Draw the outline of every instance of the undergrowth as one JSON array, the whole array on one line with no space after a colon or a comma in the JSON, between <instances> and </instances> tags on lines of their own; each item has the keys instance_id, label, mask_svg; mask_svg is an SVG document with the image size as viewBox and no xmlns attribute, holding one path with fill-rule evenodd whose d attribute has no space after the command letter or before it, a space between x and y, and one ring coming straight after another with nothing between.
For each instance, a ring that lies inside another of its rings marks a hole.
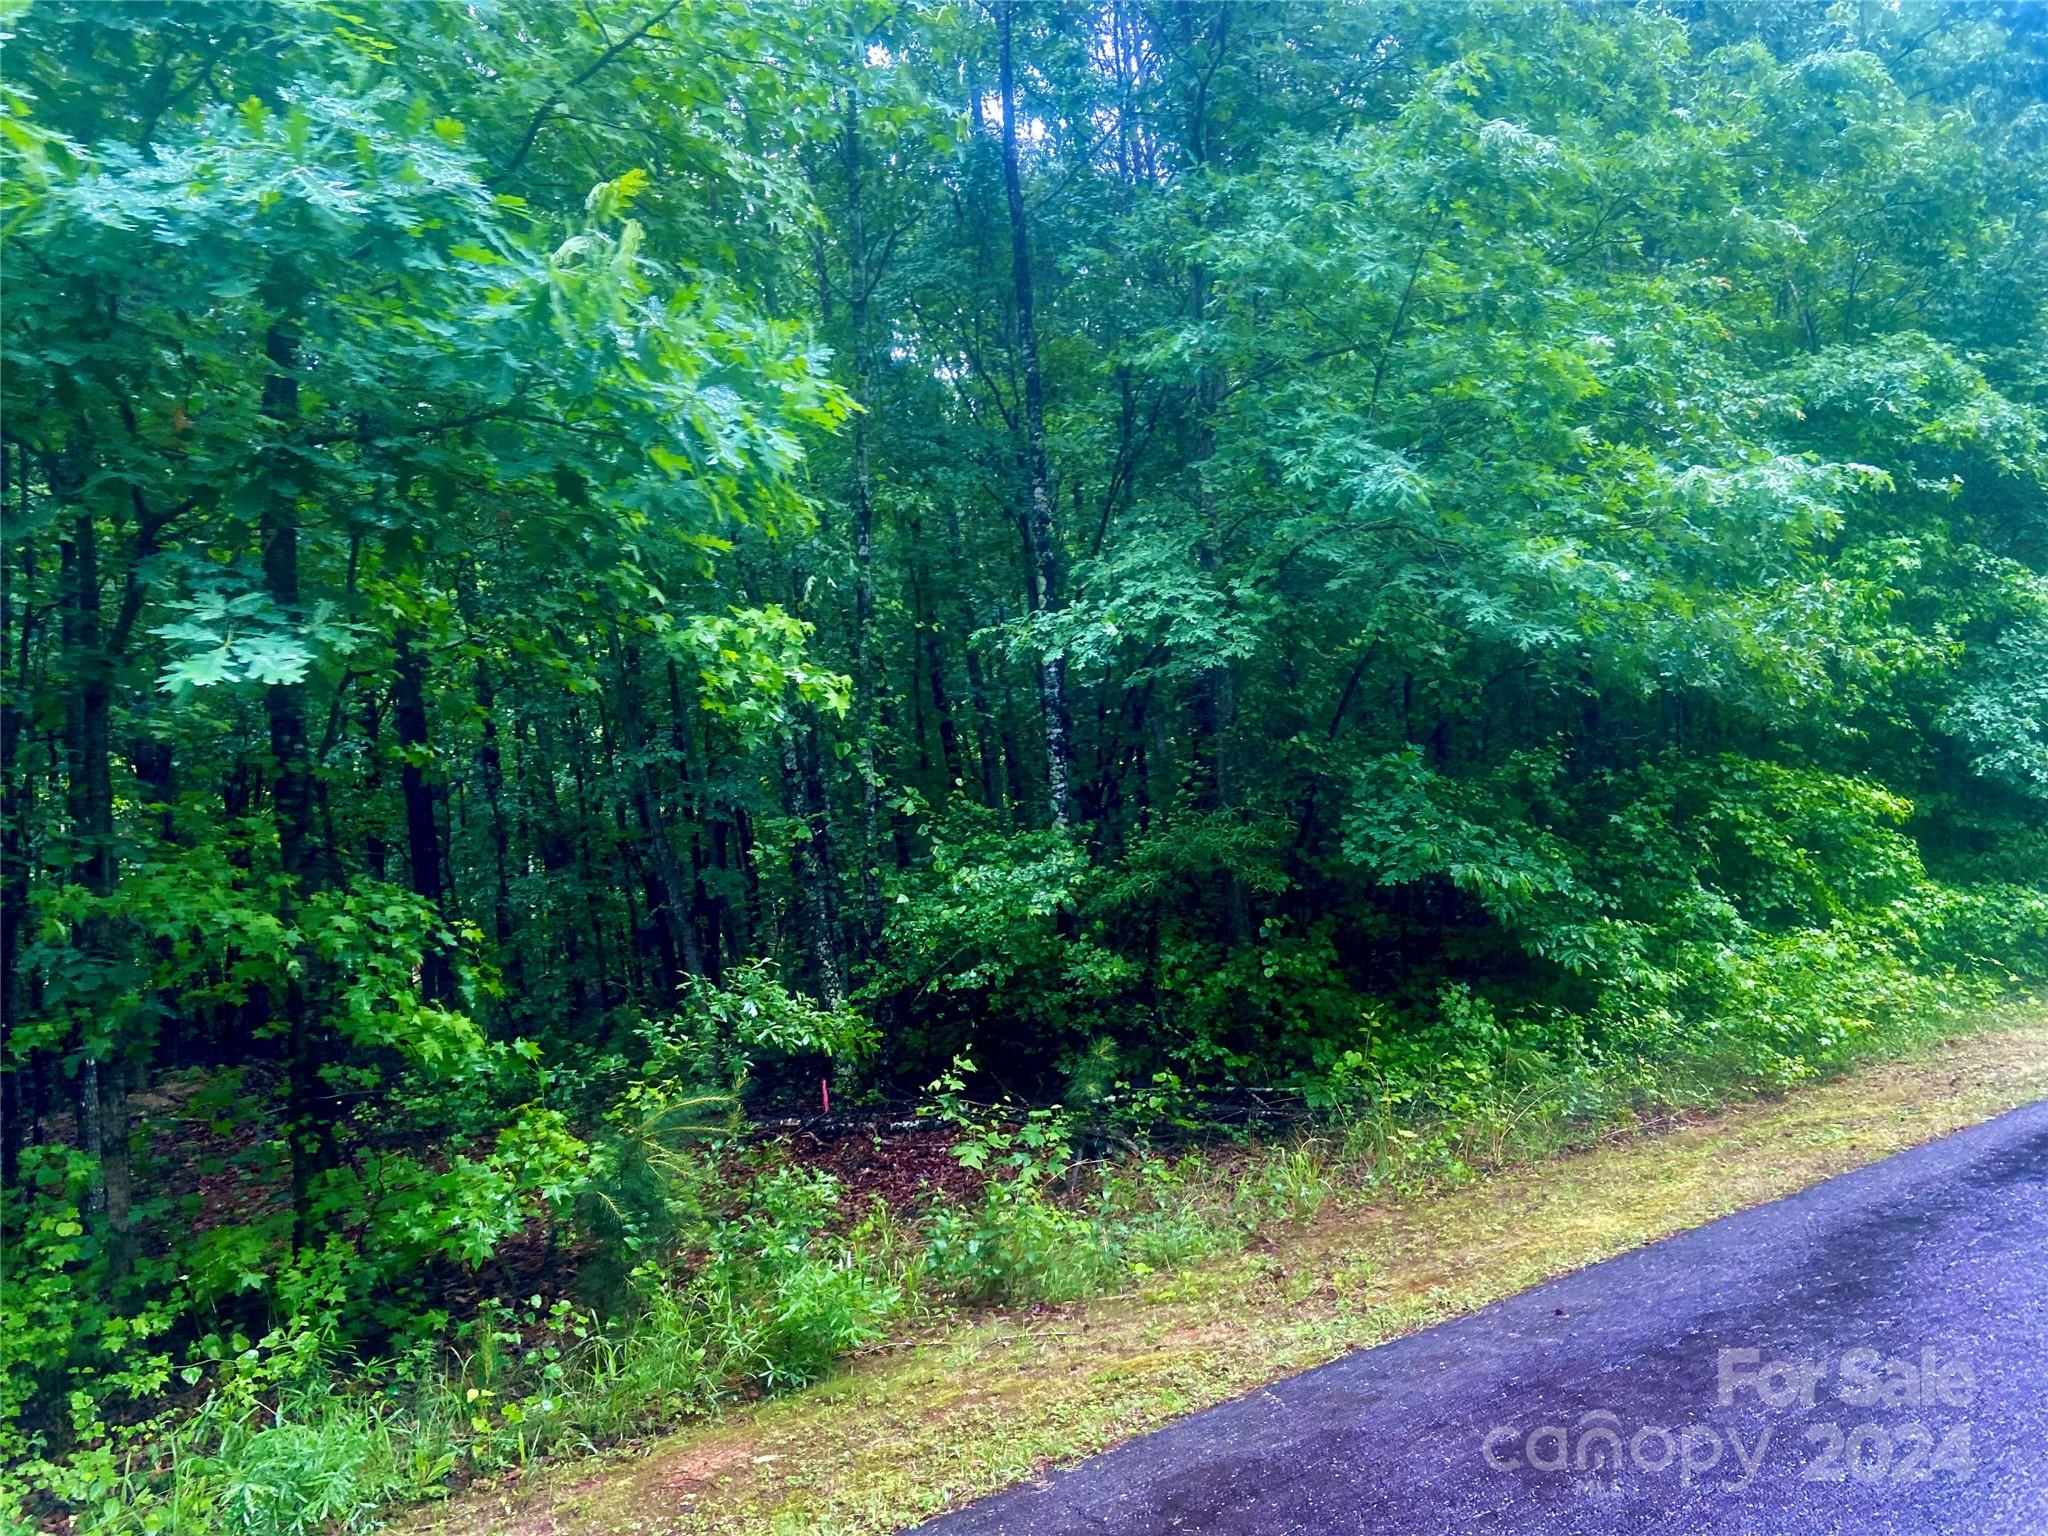
<instances>
[{"instance_id":1,"label":"undergrowth","mask_svg":"<svg viewBox=\"0 0 2048 1536\"><path fill-rule=\"evenodd\" d=\"M928 1114L951 1128L955 1157L988 1175L979 1197L899 1215L880 1201L854 1213L833 1177L769 1157L734 1180L734 1160L707 1138L638 1169L671 1226L662 1254L643 1258L608 1311L543 1296L485 1301L473 1317L386 1359L361 1356L310 1313L294 1326L208 1340L206 1368L182 1372L206 1392L134 1423L81 1420L70 1456L18 1464L8 1492L11 1522L62 1506L93 1536L293 1536L372 1529L387 1511L553 1455L588 1452L754 1395L803 1387L845 1359L960 1309L1068 1302L1240 1249L1271 1224L1308 1222L1331 1200L1405 1196L1456 1184L1681 1110L1703 1108L1906 1051L1955 1028L1955 1007L1984 1000L1982 987L1910 986L1897 1013L1815 1039L1778 1038L1768 1061L1751 1044L1665 1055L1502 1055L1477 1079L1453 1091L1334 1076L1315 1111L1284 1132L1167 1149L1128 1135L1129 1119L1161 1112L1156 1093L1097 1105L1092 1120L1065 1109L968 1102L966 1061L931 1085ZM1101 1141L1106 1122L1113 1150L1083 1158L1076 1148Z\"/></svg>"}]
</instances>

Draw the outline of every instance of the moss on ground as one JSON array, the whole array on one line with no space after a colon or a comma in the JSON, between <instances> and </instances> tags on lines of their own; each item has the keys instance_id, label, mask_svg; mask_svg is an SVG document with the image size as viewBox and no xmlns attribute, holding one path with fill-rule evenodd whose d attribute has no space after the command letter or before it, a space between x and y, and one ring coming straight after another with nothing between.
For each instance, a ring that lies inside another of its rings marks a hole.
<instances>
[{"instance_id":1,"label":"moss on ground","mask_svg":"<svg viewBox=\"0 0 2048 1536\"><path fill-rule=\"evenodd\" d=\"M1334 1200L1311 1222L1265 1230L1243 1252L1154 1279L1140 1289L1071 1305L962 1317L933 1335L866 1357L818 1388L752 1406L604 1459L556 1465L421 1515L414 1528L454 1536L734 1536L861 1536L894 1530L1341 1354L1411 1332L1634 1247L1794 1191L2048 1094L2048 1024L2036 1011L1794 1095L1611 1139L1539 1164L1493 1173L1461 1188L1399 1199Z\"/></svg>"}]
</instances>

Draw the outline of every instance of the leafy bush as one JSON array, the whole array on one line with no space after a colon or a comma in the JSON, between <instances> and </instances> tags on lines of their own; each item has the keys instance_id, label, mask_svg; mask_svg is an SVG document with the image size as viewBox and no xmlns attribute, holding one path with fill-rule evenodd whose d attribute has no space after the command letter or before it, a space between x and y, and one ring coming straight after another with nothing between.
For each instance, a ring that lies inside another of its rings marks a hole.
<instances>
[{"instance_id":1,"label":"leafy bush","mask_svg":"<svg viewBox=\"0 0 2048 1536\"><path fill-rule=\"evenodd\" d=\"M642 1076L647 1082L739 1092L766 1067L780 1067L810 1057L845 1066L857 1065L872 1053L877 1039L872 1025L854 1009L827 1009L788 989L769 960L753 960L730 969L718 983L701 976L687 978L677 1012L647 1021L639 1031L646 1050Z\"/></svg>"}]
</instances>

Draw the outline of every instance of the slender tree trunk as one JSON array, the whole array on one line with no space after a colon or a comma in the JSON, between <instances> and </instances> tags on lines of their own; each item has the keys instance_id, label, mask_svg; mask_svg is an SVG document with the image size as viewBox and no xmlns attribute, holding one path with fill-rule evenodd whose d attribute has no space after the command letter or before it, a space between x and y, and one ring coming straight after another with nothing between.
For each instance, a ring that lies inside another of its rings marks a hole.
<instances>
[{"instance_id":1,"label":"slender tree trunk","mask_svg":"<svg viewBox=\"0 0 2048 1536\"><path fill-rule=\"evenodd\" d=\"M595 825L590 804L589 734L578 711L571 716L570 725L575 744L571 760L576 804L576 833L574 851L592 943L595 968L595 1010L600 1013L613 1005L605 915L600 899L596 862Z\"/></svg>"},{"instance_id":2,"label":"slender tree trunk","mask_svg":"<svg viewBox=\"0 0 2048 1536\"><path fill-rule=\"evenodd\" d=\"M814 707L803 699L792 681L784 695L788 723L782 733L782 771L786 809L801 824L790 851L790 868L795 897L793 909L819 998L832 1011L844 1006L847 996L847 974L838 918L838 884L830 810L823 772L823 733ZM792 570L791 612L802 618L804 587L800 574Z\"/></svg>"},{"instance_id":3,"label":"slender tree trunk","mask_svg":"<svg viewBox=\"0 0 2048 1536\"><path fill-rule=\"evenodd\" d=\"M31 1063L17 1059L12 1037L27 1004L21 964L22 936L32 887L28 832L33 803L33 781L21 760L28 719L26 706L34 626L31 616L36 561L31 541L22 540L23 613L16 631L12 560L0 550L0 669L14 661L13 679L0 692L0 1188L18 1188L21 1155L27 1144L30 1098L21 1079L31 1071ZM25 452L11 456L19 491L20 528L28 527L28 466ZM0 506L5 504L7 459L0 457Z\"/></svg>"},{"instance_id":4,"label":"slender tree trunk","mask_svg":"<svg viewBox=\"0 0 2048 1536\"><path fill-rule=\"evenodd\" d=\"M846 1002L846 980L835 929L829 834L815 728L806 733L793 724L783 739L785 789L793 813L799 817L802 826L791 850L791 868L819 998L829 1010L839 1010Z\"/></svg>"},{"instance_id":5,"label":"slender tree trunk","mask_svg":"<svg viewBox=\"0 0 2048 1536\"><path fill-rule=\"evenodd\" d=\"M103 623L97 530L92 512L76 511L62 549L65 584L67 806L78 881L99 904L111 902L119 880L114 838L111 723L113 664ZM132 1258L130 1234L131 1185L127 1103L128 1043L115 998L107 997L82 1032L80 1065L75 1084L80 1148L97 1163L97 1172L84 1204L88 1213L101 1227L112 1281L124 1278ZM73 942L97 966L111 966L119 956L112 914L102 909L77 924Z\"/></svg>"},{"instance_id":6,"label":"slender tree trunk","mask_svg":"<svg viewBox=\"0 0 2048 1536\"><path fill-rule=\"evenodd\" d=\"M999 669L1000 695L998 710L999 732L1006 777L1011 790L1011 805L1018 827L1025 825L1023 799L1028 777L1019 726L1019 716L1008 668ZM1000 628L1008 622L1007 605L998 601L994 617L994 626Z\"/></svg>"},{"instance_id":7,"label":"slender tree trunk","mask_svg":"<svg viewBox=\"0 0 2048 1536\"><path fill-rule=\"evenodd\" d=\"M150 857L160 860L172 855L179 843L175 814L176 782L174 754L171 742L144 735L132 740L129 757L143 804L155 808L155 846ZM157 1070L174 1070L186 1064L188 1023L177 988L168 985L158 988L155 998L157 1022L152 1061ZM160 976L170 976L177 945L170 936L160 936L147 942Z\"/></svg>"},{"instance_id":8,"label":"slender tree trunk","mask_svg":"<svg viewBox=\"0 0 2048 1536\"><path fill-rule=\"evenodd\" d=\"M543 823L537 845L541 872L545 922L561 936L565 998L572 1018L581 1022L591 1014L588 972L583 957L586 939L591 933L589 901L576 901L571 894L582 877L576 839L572 838L560 803L545 728L536 731L537 759L534 775L542 805Z\"/></svg>"},{"instance_id":9,"label":"slender tree trunk","mask_svg":"<svg viewBox=\"0 0 2048 1536\"><path fill-rule=\"evenodd\" d=\"M942 629L936 614L927 609L924 582L920 580L913 587L913 623L922 639L929 692L935 717L946 781L946 793L951 794L964 775L958 728L945 675L945 650ZM919 531L914 525L911 531L914 542L918 537Z\"/></svg>"},{"instance_id":10,"label":"slender tree trunk","mask_svg":"<svg viewBox=\"0 0 2048 1536\"><path fill-rule=\"evenodd\" d=\"M1015 0L1003 0L998 13L1003 176L1010 224L1017 352L1025 386L1021 420L1033 605L1039 613L1052 613L1060 608L1059 559L1046 448L1042 373L1037 349L1028 227L1019 165L1013 50ZM1046 743L1047 801L1052 826L1063 831L1068 826L1071 756L1065 694L1064 658L1049 650L1039 664L1039 697Z\"/></svg>"},{"instance_id":11,"label":"slender tree trunk","mask_svg":"<svg viewBox=\"0 0 2048 1536\"><path fill-rule=\"evenodd\" d=\"M873 567L873 508L869 434L871 338L869 312L875 276L870 270L862 196L864 175L858 85L848 84L840 149L846 188L846 237L850 337L851 391L859 407L850 420L851 479L849 494L856 571L853 657L856 747L862 806L859 884L861 900L860 949L871 957L879 948L882 929L882 900L879 873L880 785L875 763L874 646L876 591ZM857 47L854 68L861 67L861 49Z\"/></svg>"},{"instance_id":12,"label":"slender tree trunk","mask_svg":"<svg viewBox=\"0 0 2048 1536\"><path fill-rule=\"evenodd\" d=\"M731 810L737 853L736 861L742 884L742 899L738 924L742 942L739 949L752 950L753 936L762 932L765 924L763 893L755 855L758 845L751 818L743 805L732 805Z\"/></svg>"},{"instance_id":13,"label":"slender tree trunk","mask_svg":"<svg viewBox=\"0 0 2048 1536\"><path fill-rule=\"evenodd\" d=\"M525 755L527 765L525 802L534 809L539 824L536 842L543 877L542 926L560 934L565 995L571 1018L581 1022L590 1012L583 953L584 916L566 896L566 889L581 873L562 807L556 781L554 740L546 714L538 714L532 722L533 746Z\"/></svg>"},{"instance_id":14,"label":"slender tree trunk","mask_svg":"<svg viewBox=\"0 0 2048 1536\"><path fill-rule=\"evenodd\" d=\"M314 1017L308 977L311 957L303 953L282 986L288 1043L287 1138L290 1156L295 1245L304 1248L314 1241L313 1191L316 1177L334 1162L332 1117L323 1073L328 1053L325 1032ZM303 682L272 684L265 693L270 749L271 796L282 869L291 887L281 903L286 920L319 886L319 868L313 836L314 787L307 735ZM262 522L262 560L268 594L282 612L296 614L300 605L298 493L294 475L281 457L269 467L271 482ZM297 338L292 326L280 320L266 334L265 351L271 367L263 388L262 413L280 433L295 424L299 413Z\"/></svg>"},{"instance_id":15,"label":"slender tree trunk","mask_svg":"<svg viewBox=\"0 0 2048 1536\"><path fill-rule=\"evenodd\" d=\"M493 861L493 936L501 963L516 970L518 959L513 947L513 922L509 872L510 837L503 803L505 782L499 739L494 688L488 661L479 654L474 669L474 696L481 724L476 757L479 775L488 810Z\"/></svg>"},{"instance_id":16,"label":"slender tree trunk","mask_svg":"<svg viewBox=\"0 0 2048 1536\"><path fill-rule=\"evenodd\" d=\"M382 796L383 776L381 739L383 702L376 690L364 688L357 716L357 728L362 740L361 759L364 764L361 791L366 805L377 811ZM372 877L380 881L387 879L390 847L384 835L382 816L372 814L363 835L365 865Z\"/></svg>"},{"instance_id":17,"label":"slender tree trunk","mask_svg":"<svg viewBox=\"0 0 2048 1536\"><path fill-rule=\"evenodd\" d=\"M689 874L691 889L687 919L699 941L701 973L716 983L722 976L721 940L723 930L718 901L712 897L706 878L707 861L704 836L705 802L692 771L687 707L679 669L672 656L665 665L669 713L669 744L675 793L669 809L670 822L689 825Z\"/></svg>"},{"instance_id":18,"label":"slender tree trunk","mask_svg":"<svg viewBox=\"0 0 2048 1536\"><path fill-rule=\"evenodd\" d=\"M615 641L620 696L619 725L628 758L636 817L652 858L661 893L657 915L684 973L692 977L707 974L701 945L690 910L691 883L678 859L650 773L637 649L631 641ZM672 965L667 981L671 989L681 981Z\"/></svg>"},{"instance_id":19,"label":"slender tree trunk","mask_svg":"<svg viewBox=\"0 0 2048 1536\"><path fill-rule=\"evenodd\" d=\"M394 628L393 722L400 751L401 794L404 806L411 891L440 910L448 896L437 802L443 792L429 769L431 758L425 681L426 660L412 621L401 618ZM425 1001L445 1005L454 995L454 977L449 958L436 943L422 957L420 990Z\"/></svg>"},{"instance_id":20,"label":"slender tree trunk","mask_svg":"<svg viewBox=\"0 0 2048 1536\"><path fill-rule=\"evenodd\" d=\"M1002 769L1002 743L980 654L970 638L962 644L963 663L968 685L968 700L974 719L977 763L983 804L1000 811L1007 807L1008 795ZM968 570L957 509L948 501L946 508L947 546L951 570ZM975 616L969 611L966 624L970 632L975 626Z\"/></svg>"}]
</instances>

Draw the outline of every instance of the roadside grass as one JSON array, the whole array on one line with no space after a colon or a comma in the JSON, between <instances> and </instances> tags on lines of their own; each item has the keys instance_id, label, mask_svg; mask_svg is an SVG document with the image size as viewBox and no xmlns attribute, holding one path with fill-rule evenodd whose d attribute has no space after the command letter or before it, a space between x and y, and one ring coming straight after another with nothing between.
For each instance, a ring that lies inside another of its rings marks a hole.
<instances>
[{"instance_id":1,"label":"roadside grass","mask_svg":"<svg viewBox=\"0 0 2048 1536\"><path fill-rule=\"evenodd\" d=\"M1346 1352L1419 1329L1642 1244L1799 1189L2048 1094L2048 1020L2037 1007L1999 1011L1897 1059L1721 1112L1677 1111L1572 1143L1543 1113L1405 1163L1368 1162L1384 1126L1253 1154L1238 1166L1187 1163L1151 1204L1162 1220L1171 1200L1183 1213L1183 1240L1159 1236L1161 1263L1112 1295L924 1317L922 1334L870 1349L823 1383L603 1457L538 1466L413 1516L410 1529L453 1536L781 1533L853 1536L889 1532ZM1348 1183L1357 1166L1399 1166L1411 1176Z\"/></svg>"}]
</instances>

